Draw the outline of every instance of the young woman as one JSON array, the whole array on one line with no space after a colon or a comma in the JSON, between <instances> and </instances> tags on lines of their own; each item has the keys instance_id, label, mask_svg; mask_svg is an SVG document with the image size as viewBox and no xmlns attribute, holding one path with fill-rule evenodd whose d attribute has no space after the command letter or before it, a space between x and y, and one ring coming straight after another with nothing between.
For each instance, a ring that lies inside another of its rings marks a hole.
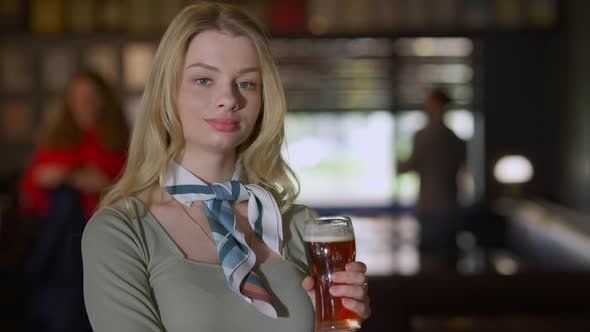
<instances>
[{"instance_id":1,"label":"young woman","mask_svg":"<svg viewBox=\"0 0 590 332\"><path fill-rule=\"evenodd\" d=\"M65 90L62 106L46 116L42 124L38 143L21 183L21 211L39 222L39 231L28 261L28 270L36 280L34 293L32 318L40 324L43 331L83 331L90 330L83 304L81 242L82 232L86 223L98 205L101 191L111 184L125 163L129 130L120 104L103 78L92 71L81 70L72 77Z\"/></svg>"},{"instance_id":2,"label":"young woman","mask_svg":"<svg viewBox=\"0 0 590 332\"><path fill-rule=\"evenodd\" d=\"M297 192L292 180L292 173L280 155L286 106L281 84L263 29L241 10L222 4L201 3L185 8L171 23L158 48L132 136L128 162L121 178L103 200L102 206L86 227L83 239L85 300L94 331L314 331L313 280L308 275L302 237L303 222L315 215L309 208L292 204ZM344 285L333 287L333 295L346 297L344 304L364 318L370 315L364 264L355 261L334 278Z\"/></svg>"}]
</instances>

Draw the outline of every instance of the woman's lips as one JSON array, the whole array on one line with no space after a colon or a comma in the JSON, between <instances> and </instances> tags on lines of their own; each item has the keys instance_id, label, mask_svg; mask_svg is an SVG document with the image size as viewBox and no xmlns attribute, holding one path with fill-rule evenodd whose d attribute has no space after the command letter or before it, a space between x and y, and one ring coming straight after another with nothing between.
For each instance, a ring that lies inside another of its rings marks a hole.
<instances>
[{"instance_id":1,"label":"woman's lips","mask_svg":"<svg viewBox=\"0 0 590 332\"><path fill-rule=\"evenodd\" d=\"M232 132L238 129L238 126L239 122L235 120L224 118L214 118L212 119L206 119L205 121L214 129L221 132Z\"/></svg>"}]
</instances>

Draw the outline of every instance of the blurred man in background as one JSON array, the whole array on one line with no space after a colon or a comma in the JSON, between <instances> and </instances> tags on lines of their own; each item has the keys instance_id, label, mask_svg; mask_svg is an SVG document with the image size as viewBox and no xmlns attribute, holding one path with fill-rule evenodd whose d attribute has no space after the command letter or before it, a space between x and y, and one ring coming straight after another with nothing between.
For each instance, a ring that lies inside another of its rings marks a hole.
<instances>
[{"instance_id":1,"label":"blurred man in background","mask_svg":"<svg viewBox=\"0 0 590 332\"><path fill-rule=\"evenodd\" d=\"M415 134L413 142L413 152L409 159L398 166L400 172L416 171L420 177L420 186L418 202L416 208L416 214L420 223L420 242L421 254L424 259L423 268L427 269L435 265L446 265L452 262L452 256L454 249L454 238L460 215L459 211L457 178L465 163L466 157L466 145L443 122L445 109L451 100L441 89L432 89L428 95L423 107L429 118L427 126Z\"/></svg>"}]
</instances>

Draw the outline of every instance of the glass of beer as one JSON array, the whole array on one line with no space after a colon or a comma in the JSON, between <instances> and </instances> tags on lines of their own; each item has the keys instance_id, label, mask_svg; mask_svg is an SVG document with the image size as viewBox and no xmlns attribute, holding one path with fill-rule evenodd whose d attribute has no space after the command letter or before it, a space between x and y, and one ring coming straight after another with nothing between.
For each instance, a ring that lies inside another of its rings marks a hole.
<instances>
[{"instance_id":1,"label":"glass of beer","mask_svg":"<svg viewBox=\"0 0 590 332\"><path fill-rule=\"evenodd\" d=\"M350 218L345 216L332 216L316 218L306 221L304 228L304 241L307 258L315 283L316 313L316 331L352 331L360 328L360 320L358 315L344 307L342 303L342 297L334 297L329 292L330 287L337 284L332 281L332 273L339 271L344 271L347 263L354 261L356 252L353 226Z\"/></svg>"}]
</instances>

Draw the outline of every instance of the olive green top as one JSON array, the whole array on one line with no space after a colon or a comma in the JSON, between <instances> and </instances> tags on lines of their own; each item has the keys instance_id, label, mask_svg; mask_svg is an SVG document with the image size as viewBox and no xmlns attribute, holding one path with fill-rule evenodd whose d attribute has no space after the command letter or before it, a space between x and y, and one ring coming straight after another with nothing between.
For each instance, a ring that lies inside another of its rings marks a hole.
<instances>
[{"instance_id":1,"label":"olive green top","mask_svg":"<svg viewBox=\"0 0 590 332\"><path fill-rule=\"evenodd\" d=\"M272 319L260 313L227 286L224 274L220 265L195 261L187 258L154 217L137 198L130 198L131 206L128 210L122 202L98 210L87 225L83 235L82 245L84 268L84 292L87 311L95 332L108 331L142 332L153 331L184 332L265 331L297 332L314 331L314 311L310 300L301 285L303 278L308 274L302 237L303 222L316 214L305 206L294 206L283 218L284 244L282 254L285 260L265 263L255 267L269 285L279 317Z\"/></svg>"}]
</instances>

